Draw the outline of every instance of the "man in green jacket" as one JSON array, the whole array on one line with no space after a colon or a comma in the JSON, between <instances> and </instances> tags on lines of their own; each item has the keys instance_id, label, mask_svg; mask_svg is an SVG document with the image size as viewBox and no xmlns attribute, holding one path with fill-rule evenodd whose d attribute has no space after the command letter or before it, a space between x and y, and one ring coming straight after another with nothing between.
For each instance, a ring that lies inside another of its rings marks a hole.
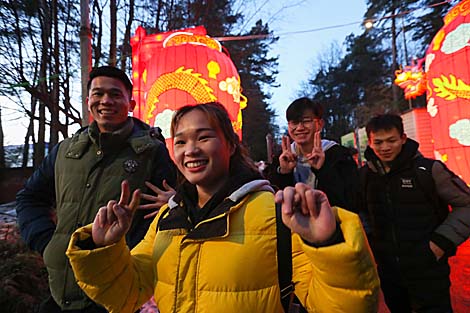
<instances>
[{"instance_id":1,"label":"man in green jacket","mask_svg":"<svg viewBox=\"0 0 470 313\"><path fill-rule=\"evenodd\" d=\"M128 116L134 109L135 103L132 99L132 83L124 72L114 67L104 66L91 70L89 78L87 104L94 121L89 126L81 129L75 134L56 145L26 183L23 189L17 195L17 212L21 235L30 247L41 254L48 269L50 291L53 296L41 305L40 313L68 312L106 312L106 310L91 301L77 285L65 253L71 235L77 228L92 222L99 208L106 205L109 199L119 199L120 183L126 179L134 189L147 190L145 181L163 189L165 180L170 186L175 184L175 169L164 143L160 140L158 131L139 120ZM150 212L140 210L126 238L127 245L132 248L142 239L152 220L143 218Z\"/></svg>"}]
</instances>

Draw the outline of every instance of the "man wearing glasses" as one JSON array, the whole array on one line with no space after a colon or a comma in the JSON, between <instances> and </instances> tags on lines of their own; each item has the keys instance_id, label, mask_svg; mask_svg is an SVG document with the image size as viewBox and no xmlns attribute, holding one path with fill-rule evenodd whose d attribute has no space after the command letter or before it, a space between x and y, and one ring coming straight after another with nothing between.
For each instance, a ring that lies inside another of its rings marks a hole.
<instances>
[{"instance_id":1,"label":"man wearing glasses","mask_svg":"<svg viewBox=\"0 0 470 313\"><path fill-rule=\"evenodd\" d=\"M324 123L323 118L323 108L321 104L304 97L293 101L287 109L286 116L288 123L288 136L282 136L282 151L278 158L274 158L272 164L266 169L265 174L272 184L282 189L288 186L293 186L298 182L303 182L326 193L332 206L338 206L357 213L358 175L357 165L348 149L331 140L321 139L321 133Z\"/></svg>"}]
</instances>

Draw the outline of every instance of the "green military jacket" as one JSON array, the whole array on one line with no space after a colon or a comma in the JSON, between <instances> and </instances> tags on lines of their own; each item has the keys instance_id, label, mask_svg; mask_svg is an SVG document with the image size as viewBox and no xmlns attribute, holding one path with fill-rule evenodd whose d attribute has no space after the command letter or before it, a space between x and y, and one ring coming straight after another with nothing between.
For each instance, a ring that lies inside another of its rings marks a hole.
<instances>
[{"instance_id":1,"label":"green military jacket","mask_svg":"<svg viewBox=\"0 0 470 313\"><path fill-rule=\"evenodd\" d=\"M52 295L54 299L63 309L72 310L81 309L89 305L90 301L77 285L71 268L65 253L71 234L78 228L92 222L99 208L106 205L109 200L119 200L120 194L120 184L125 179L129 181L131 191L140 188L145 192L144 181L150 181L160 187L163 179L171 182L173 178L164 173L174 173L166 148L162 142L156 139L154 134L149 126L135 119L129 118L127 125L116 133L99 133L95 123L70 138L66 139L60 144L55 165L56 218L57 222L56 228L52 238L46 248L43 255L49 275L49 282ZM130 230L126 237L128 245L132 247L142 239L151 221L143 218L147 212L137 212ZM115 260L105 260L111 264Z\"/></svg>"}]
</instances>

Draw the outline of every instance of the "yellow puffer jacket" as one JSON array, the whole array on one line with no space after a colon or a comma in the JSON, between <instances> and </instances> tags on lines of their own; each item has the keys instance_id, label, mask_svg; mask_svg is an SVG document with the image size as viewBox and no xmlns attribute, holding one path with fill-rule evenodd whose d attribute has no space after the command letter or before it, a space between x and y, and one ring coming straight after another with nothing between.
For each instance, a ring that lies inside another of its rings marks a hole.
<instances>
[{"instance_id":1,"label":"yellow puffer jacket","mask_svg":"<svg viewBox=\"0 0 470 313\"><path fill-rule=\"evenodd\" d=\"M179 227L181 211L163 208L153 222L143 241L129 253L124 240L116 244L92 250L81 250L75 243L91 236L91 225L79 229L73 234L67 253L79 284L91 299L104 305L110 312L134 312L153 295L161 313L174 312L222 312L226 313L255 312L284 312L281 304L277 270L276 226L273 193L265 191L244 194L238 202L211 218L204 220L190 231ZM296 284L295 292L309 312L376 312L379 284L375 264L363 232L358 216L342 209L337 209L337 216L346 242L326 247L315 248L305 244L297 234L292 236L293 280ZM159 232L155 229L159 220Z\"/></svg>"}]
</instances>

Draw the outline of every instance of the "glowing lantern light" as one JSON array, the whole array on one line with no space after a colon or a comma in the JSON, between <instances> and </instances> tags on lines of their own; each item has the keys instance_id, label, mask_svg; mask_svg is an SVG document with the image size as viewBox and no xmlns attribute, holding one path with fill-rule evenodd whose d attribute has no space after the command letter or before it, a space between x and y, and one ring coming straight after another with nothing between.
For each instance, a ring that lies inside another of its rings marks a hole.
<instances>
[{"instance_id":1,"label":"glowing lantern light","mask_svg":"<svg viewBox=\"0 0 470 313\"><path fill-rule=\"evenodd\" d=\"M149 35L141 26L137 28L135 36L131 38L134 92L133 96L137 104L133 115L152 125L159 126L168 143L170 136L170 123L174 111L187 104L196 104L217 101L224 105L229 114L235 131L241 136L241 111L246 105L246 100L241 93L240 80L237 70L228 55L223 52L219 42L207 36L204 27L200 26L181 30Z\"/></svg>"},{"instance_id":2,"label":"glowing lantern light","mask_svg":"<svg viewBox=\"0 0 470 313\"><path fill-rule=\"evenodd\" d=\"M436 158L445 162L449 168L459 175L469 184L470 180L470 56L470 48L468 43L470 39L470 0L464 0L451 9L444 19L444 26L436 35L427 51L426 57L427 87L427 110L431 118L432 131Z\"/></svg>"},{"instance_id":3,"label":"glowing lantern light","mask_svg":"<svg viewBox=\"0 0 470 313\"><path fill-rule=\"evenodd\" d=\"M404 95L405 99L413 99L418 96L423 95L426 91L426 75L422 69L422 64L424 61L424 59L420 59L416 65L407 66L402 70L397 70L395 73L396 77L394 83L404 90Z\"/></svg>"}]
</instances>

